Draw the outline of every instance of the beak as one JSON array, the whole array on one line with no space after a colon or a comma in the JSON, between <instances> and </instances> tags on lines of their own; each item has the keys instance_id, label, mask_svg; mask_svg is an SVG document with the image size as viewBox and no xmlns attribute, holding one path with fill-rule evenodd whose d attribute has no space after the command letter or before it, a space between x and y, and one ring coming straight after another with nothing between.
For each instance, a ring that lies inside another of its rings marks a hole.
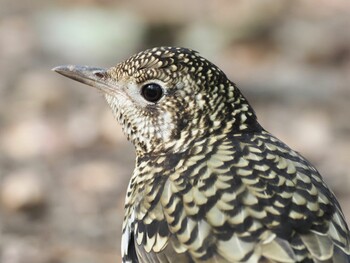
<instances>
[{"instance_id":1,"label":"beak","mask_svg":"<svg viewBox=\"0 0 350 263\"><path fill-rule=\"evenodd\" d=\"M52 69L54 71L62 75L77 81L88 85L96 88L106 93L110 93L111 89L110 85L108 85L107 69L86 66L70 65L62 65L64 66L59 66Z\"/></svg>"}]
</instances>

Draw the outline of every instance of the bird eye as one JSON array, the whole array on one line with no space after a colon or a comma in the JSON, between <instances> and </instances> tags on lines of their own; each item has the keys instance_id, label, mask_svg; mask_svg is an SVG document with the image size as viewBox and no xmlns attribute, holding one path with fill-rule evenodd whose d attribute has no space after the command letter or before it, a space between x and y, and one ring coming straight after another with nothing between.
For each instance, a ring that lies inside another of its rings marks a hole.
<instances>
[{"instance_id":1,"label":"bird eye","mask_svg":"<svg viewBox=\"0 0 350 263\"><path fill-rule=\"evenodd\" d=\"M146 100L150 102L154 102L154 103L160 100L160 99L163 95L163 91L162 87L158 84L154 83L149 83L142 86L141 90L141 94Z\"/></svg>"}]
</instances>

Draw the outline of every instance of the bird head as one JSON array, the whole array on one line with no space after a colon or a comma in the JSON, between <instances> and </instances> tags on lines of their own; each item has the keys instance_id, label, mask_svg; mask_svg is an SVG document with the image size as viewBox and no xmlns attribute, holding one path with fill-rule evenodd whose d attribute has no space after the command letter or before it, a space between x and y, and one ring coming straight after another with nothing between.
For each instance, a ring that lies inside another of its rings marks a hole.
<instances>
[{"instance_id":1,"label":"bird head","mask_svg":"<svg viewBox=\"0 0 350 263\"><path fill-rule=\"evenodd\" d=\"M241 133L255 128L257 124L254 112L238 89L219 68L190 49L170 47L158 47L141 52L120 63L113 67L106 69L83 66L60 66L52 69L65 76L94 87L102 91L117 120L121 125L126 136L134 145L138 155L151 154L159 154L184 150L197 140L210 136L228 133Z\"/></svg>"}]
</instances>

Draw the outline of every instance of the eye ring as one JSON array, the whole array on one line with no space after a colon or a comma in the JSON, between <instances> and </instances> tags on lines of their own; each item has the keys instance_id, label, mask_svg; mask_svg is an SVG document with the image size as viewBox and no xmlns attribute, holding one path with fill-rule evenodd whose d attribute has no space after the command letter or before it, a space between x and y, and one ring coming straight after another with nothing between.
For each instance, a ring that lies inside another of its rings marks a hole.
<instances>
[{"instance_id":1,"label":"eye ring","mask_svg":"<svg viewBox=\"0 0 350 263\"><path fill-rule=\"evenodd\" d=\"M164 94L162 87L159 84L155 83L148 83L144 85L143 85L141 89L141 94L144 98L146 100L150 102L156 103L157 102L161 99Z\"/></svg>"}]
</instances>

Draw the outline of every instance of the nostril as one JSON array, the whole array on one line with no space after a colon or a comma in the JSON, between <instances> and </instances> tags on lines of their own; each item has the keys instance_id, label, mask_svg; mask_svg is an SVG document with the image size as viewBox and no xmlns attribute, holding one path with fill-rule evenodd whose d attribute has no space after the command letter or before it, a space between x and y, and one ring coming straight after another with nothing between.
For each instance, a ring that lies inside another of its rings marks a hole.
<instances>
[{"instance_id":1,"label":"nostril","mask_svg":"<svg viewBox=\"0 0 350 263\"><path fill-rule=\"evenodd\" d=\"M96 71L98 72L94 72L94 75L99 78L104 78L105 77L105 73L104 72Z\"/></svg>"}]
</instances>

